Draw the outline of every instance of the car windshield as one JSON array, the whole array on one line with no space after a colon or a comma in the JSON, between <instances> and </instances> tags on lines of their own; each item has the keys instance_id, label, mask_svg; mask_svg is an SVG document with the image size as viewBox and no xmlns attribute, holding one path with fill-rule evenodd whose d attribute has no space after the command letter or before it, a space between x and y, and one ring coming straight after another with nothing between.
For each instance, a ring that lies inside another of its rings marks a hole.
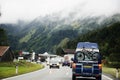
<instances>
[{"instance_id":1,"label":"car windshield","mask_svg":"<svg viewBox=\"0 0 120 80\"><path fill-rule=\"evenodd\" d=\"M51 60L50 63L53 63L57 64L58 62L58 60Z\"/></svg>"},{"instance_id":2,"label":"car windshield","mask_svg":"<svg viewBox=\"0 0 120 80\"><path fill-rule=\"evenodd\" d=\"M76 54L76 59L79 61L97 61L98 59L98 57L99 53L97 52L79 52L77 53Z\"/></svg>"}]
</instances>

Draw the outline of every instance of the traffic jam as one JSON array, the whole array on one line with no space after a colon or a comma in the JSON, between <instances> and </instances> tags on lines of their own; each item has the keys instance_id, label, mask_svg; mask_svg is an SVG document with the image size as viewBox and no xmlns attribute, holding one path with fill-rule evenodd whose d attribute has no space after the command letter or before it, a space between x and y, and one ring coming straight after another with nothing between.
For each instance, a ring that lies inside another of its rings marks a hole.
<instances>
[{"instance_id":1,"label":"traffic jam","mask_svg":"<svg viewBox=\"0 0 120 80\"><path fill-rule=\"evenodd\" d=\"M51 69L55 68L59 69L61 67L70 67L72 70L71 69L72 73L72 80L76 80L76 78L80 76L85 77L92 77L96 79L97 80L101 80L102 78L102 69L101 56L99 52L98 44L97 43L85 42L79 42L77 45L75 52L72 54L66 53L68 54L66 54L62 57L57 57L59 56L55 57L57 56L50 58L50 56L47 60L47 67L48 65L50 69L53 68Z\"/></svg>"}]
</instances>

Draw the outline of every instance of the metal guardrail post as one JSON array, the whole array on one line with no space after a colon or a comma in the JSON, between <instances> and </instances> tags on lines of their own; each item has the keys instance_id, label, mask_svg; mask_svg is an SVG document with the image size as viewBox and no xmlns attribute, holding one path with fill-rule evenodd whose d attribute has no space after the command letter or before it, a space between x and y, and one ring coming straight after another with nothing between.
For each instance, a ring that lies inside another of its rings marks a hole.
<instances>
[{"instance_id":1,"label":"metal guardrail post","mask_svg":"<svg viewBox=\"0 0 120 80\"><path fill-rule=\"evenodd\" d=\"M118 80L119 76L119 68L116 68L116 77Z\"/></svg>"}]
</instances>

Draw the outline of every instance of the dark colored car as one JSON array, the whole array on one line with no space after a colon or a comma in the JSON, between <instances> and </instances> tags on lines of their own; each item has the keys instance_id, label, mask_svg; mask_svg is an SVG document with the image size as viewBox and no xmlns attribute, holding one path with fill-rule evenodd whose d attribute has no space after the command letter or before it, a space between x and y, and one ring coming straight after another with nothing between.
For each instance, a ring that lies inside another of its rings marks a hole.
<instances>
[{"instance_id":1,"label":"dark colored car","mask_svg":"<svg viewBox=\"0 0 120 80\"><path fill-rule=\"evenodd\" d=\"M76 80L77 75L78 76L87 77L93 77L97 80L102 80L102 70L101 59L101 55L100 55L97 43L83 42L79 42L77 46L76 53L74 54L74 58L71 60L73 61L72 68L72 80Z\"/></svg>"},{"instance_id":2,"label":"dark colored car","mask_svg":"<svg viewBox=\"0 0 120 80\"><path fill-rule=\"evenodd\" d=\"M62 64L62 66L70 66L70 62L68 61L64 61Z\"/></svg>"}]
</instances>

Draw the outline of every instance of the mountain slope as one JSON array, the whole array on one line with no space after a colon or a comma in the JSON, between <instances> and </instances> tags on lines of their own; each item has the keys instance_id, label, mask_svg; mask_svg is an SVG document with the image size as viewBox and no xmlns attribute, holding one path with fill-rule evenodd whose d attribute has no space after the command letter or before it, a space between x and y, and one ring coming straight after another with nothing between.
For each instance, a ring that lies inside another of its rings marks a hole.
<instances>
[{"instance_id":1,"label":"mountain slope","mask_svg":"<svg viewBox=\"0 0 120 80\"><path fill-rule=\"evenodd\" d=\"M91 32L88 32L88 33L78 37L78 38L75 39L70 41L66 44L68 46L65 48L70 48L75 49L78 42L83 42L81 41L85 42L83 41L92 42L97 42L99 45L100 51L103 56L103 58L109 57L110 55L111 60L114 61L114 60L116 61L120 61L119 58L120 52L119 54L120 50L120 46L119 48L120 44L120 38L119 34L120 36L120 30L119 32L120 28L120 22L116 22L118 23L115 23L111 25L101 29L95 30ZM115 56L118 55L117 57ZM111 57L114 56L116 57ZM71 45L73 46L70 46ZM113 58L115 59L112 59Z\"/></svg>"},{"instance_id":2,"label":"mountain slope","mask_svg":"<svg viewBox=\"0 0 120 80\"><path fill-rule=\"evenodd\" d=\"M13 49L27 50L28 51L33 50L39 53L42 53L47 51L53 53L57 52L55 51L58 46L61 47L63 47L62 43L68 40L70 40L75 38L79 35L82 35L94 30L109 26L110 25L116 22L120 21L120 14L117 14L110 17L98 16L100 17L91 17L83 18L71 19L74 17L70 16L63 18L58 17L60 16L55 15L53 16L51 15L43 17L39 17L34 20L31 22L26 24L21 22L22 25L19 24L9 25L6 24L0 27L4 28L7 31L9 39L10 45L11 45Z\"/></svg>"}]
</instances>

